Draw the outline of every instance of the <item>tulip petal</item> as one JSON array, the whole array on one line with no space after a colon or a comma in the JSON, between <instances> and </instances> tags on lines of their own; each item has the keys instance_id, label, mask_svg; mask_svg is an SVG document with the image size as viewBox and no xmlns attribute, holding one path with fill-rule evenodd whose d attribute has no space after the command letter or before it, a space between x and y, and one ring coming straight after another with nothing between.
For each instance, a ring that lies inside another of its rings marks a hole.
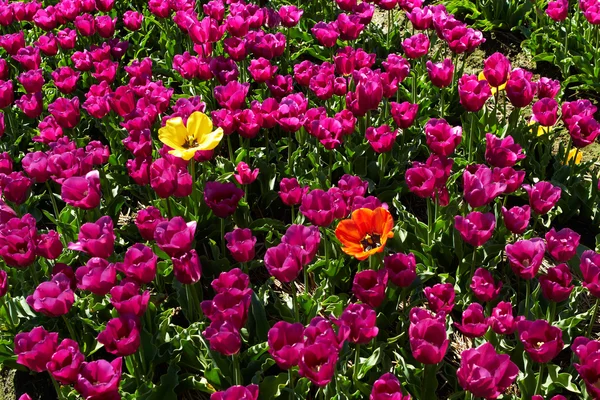
<instances>
[{"instance_id":1,"label":"tulip petal","mask_svg":"<svg viewBox=\"0 0 600 400\"><path fill-rule=\"evenodd\" d=\"M188 132L184 125L181 117L176 117L168 120L167 121L165 126L159 129L159 140L166 145L174 149L181 148L185 144L188 134Z\"/></svg>"},{"instance_id":2,"label":"tulip petal","mask_svg":"<svg viewBox=\"0 0 600 400\"><path fill-rule=\"evenodd\" d=\"M203 136L212 132L213 126L211 119L205 114L201 112L193 112L190 116L187 121L187 132L195 137L198 142L200 142Z\"/></svg>"}]
</instances>

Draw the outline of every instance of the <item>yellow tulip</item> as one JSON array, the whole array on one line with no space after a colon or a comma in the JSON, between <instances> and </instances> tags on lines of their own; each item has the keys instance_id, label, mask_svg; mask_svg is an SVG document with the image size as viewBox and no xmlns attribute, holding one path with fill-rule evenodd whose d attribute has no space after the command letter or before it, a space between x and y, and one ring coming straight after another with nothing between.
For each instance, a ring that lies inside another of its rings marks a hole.
<instances>
[{"instance_id":1,"label":"yellow tulip","mask_svg":"<svg viewBox=\"0 0 600 400\"><path fill-rule=\"evenodd\" d=\"M501 91L505 89L506 85L506 82L498 87L494 87L490 85L491 92L494 96L495 95L497 91ZM479 81L486 80L486 79L482 70L478 75L478 79Z\"/></svg>"},{"instance_id":2,"label":"yellow tulip","mask_svg":"<svg viewBox=\"0 0 600 400\"><path fill-rule=\"evenodd\" d=\"M582 151L576 148L572 148L569 152L567 159L567 164L570 164L571 160L575 157L575 165L577 165L581 163L583 154Z\"/></svg>"},{"instance_id":3,"label":"yellow tulip","mask_svg":"<svg viewBox=\"0 0 600 400\"><path fill-rule=\"evenodd\" d=\"M167 120L166 125L159 129L159 140L166 145L172 148L169 154L187 160L192 159L197 151L201 151L212 150L219 144L223 137L223 131L220 127L213 131L213 125L211 119L205 114L201 112L194 112L189 116L186 127L181 117L177 117Z\"/></svg>"}]
</instances>

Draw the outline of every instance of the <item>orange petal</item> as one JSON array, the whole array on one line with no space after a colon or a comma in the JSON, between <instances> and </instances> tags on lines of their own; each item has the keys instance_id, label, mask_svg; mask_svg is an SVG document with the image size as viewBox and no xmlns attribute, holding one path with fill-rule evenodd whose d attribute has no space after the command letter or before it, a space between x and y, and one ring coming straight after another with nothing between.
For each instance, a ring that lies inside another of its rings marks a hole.
<instances>
[{"instance_id":1,"label":"orange petal","mask_svg":"<svg viewBox=\"0 0 600 400\"><path fill-rule=\"evenodd\" d=\"M355 222L352 220L342 220L338 225L335 232L336 236L341 243L345 246L350 246L359 244L364 235L359 232Z\"/></svg>"},{"instance_id":2,"label":"orange petal","mask_svg":"<svg viewBox=\"0 0 600 400\"><path fill-rule=\"evenodd\" d=\"M392 217L389 211L381 207L377 207L373 212L372 222L373 228L373 232L380 234L381 237L388 236L393 227L394 222Z\"/></svg>"},{"instance_id":3,"label":"orange petal","mask_svg":"<svg viewBox=\"0 0 600 400\"><path fill-rule=\"evenodd\" d=\"M365 208L361 208L354 211L351 216L352 221L354 221L360 234L360 239L364 238L365 235L373 232L372 220L373 212L372 210Z\"/></svg>"}]
</instances>

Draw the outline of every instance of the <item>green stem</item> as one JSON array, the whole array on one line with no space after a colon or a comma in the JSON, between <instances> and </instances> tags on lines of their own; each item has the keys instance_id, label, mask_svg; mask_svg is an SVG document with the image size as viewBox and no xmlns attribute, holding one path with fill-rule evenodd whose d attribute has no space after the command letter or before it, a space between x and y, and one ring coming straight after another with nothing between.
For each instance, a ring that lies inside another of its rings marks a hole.
<instances>
[{"instance_id":1,"label":"green stem","mask_svg":"<svg viewBox=\"0 0 600 400\"><path fill-rule=\"evenodd\" d=\"M288 386L292 394L293 398L297 398L296 397L294 389L294 384L293 373L292 368L289 368L288 371Z\"/></svg>"},{"instance_id":2,"label":"green stem","mask_svg":"<svg viewBox=\"0 0 600 400\"><path fill-rule=\"evenodd\" d=\"M291 285L292 305L293 310L295 318L295 322L300 322L297 295L297 290L294 282L292 280Z\"/></svg>"},{"instance_id":3,"label":"green stem","mask_svg":"<svg viewBox=\"0 0 600 400\"><path fill-rule=\"evenodd\" d=\"M37 264L38 263L35 263L30 265L29 269L31 273L32 279L34 283L36 288L40 284L38 279L37 276L35 268Z\"/></svg>"},{"instance_id":4,"label":"green stem","mask_svg":"<svg viewBox=\"0 0 600 400\"><path fill-rule=\"evenodd\" d=\"M437 365L424 365L423 376L421 387L421 399L435 399L435 387L430 384L430 380L431 381L435 380L436 376L436 371Z\"/></svg>"},{"instance_id":5,"label":"green stem","mask_svg":"<svg viewBox=\"0 0 600 400\"><path fill-rule=\"evenodd\" d=\"M64 314L62 317L62 318L66 325L69 332L69 334L71 337L71 339L76 340L74 341L79 342L78 337L69 320Z\"/></svg>"},{"instance_id":6,"label":"green stem","mask_svg":"<svg viewBox=\"0 0 600 400\"><path fill-rule=\"evenodd\" d=\"M52 205L54 213L55 219L58 220L59 214L58 208L55 197L54 197L52 189L49 183L49 181L46 181L46 187L48 191L48 194L50 198Z\"/></svg>"},{"instance_id":7,"label":"green stem","mask_svg":"<svg viewBox=\"0 0 600 400\"><path fill-rule=\"evenodd\" d=\"M475 270L476 262L476 258L477 250L476 246L473 250L472 257L470 274L469 279L470 280L466 283L469 284L470 284L473 278Z\"/></svg>"},{"instance_id":8,"label":"green stem","mask_svg":"<svg viewBox=\"0 0 600 400\"><path fill-rule=\"evenodd\" d=\"M239 357L239 353L237 354L232 355L233 367L234 381L234 385L242 385L242 379L240 365Z\"/></svg>"},{"instance_id":9,"label":"green stem","mask_svg":"<svg viewBox=\"0 0 600 400\"><path fill-rule=\"evenodd\" d=\"M170 197L168 197L164 200L166 201L167 211L167 217L172 219L173 215L170 201Z\"/></svg>"},{"instance_id":10,"label":"green stem","mask_svg":"<svg viewBox=\"0 0 600 400\"><path fill-rule=\"evenodd\" d=\"M220 220L220 234L221 250L222 256L225 257L226 253L225 240L224 235L225 237L225 220L226 219L222 218Z\"/></svg>"},{"instance_id":11,"label":"green stem","mask_svg":"<svg viewBox=\"0 0 600 400\"><path fill-rule=\"evenodd\" d=\"M412 88L412 95L413 103L416 104L417 102L417 75L416 71L413 71Z\"/></svg>"},{"instance_id":12,"label":"green stem","mask_svg":"<svg viewBox=\"0 0 600 400\"><path fill-rule=\"evenodd\" d=\"M291 219L292 219L291 223L294 224L295 224L296 217L295 214L295 207L293 204L291 207Z\"/></svg>"},{"instance_id":13,"label":"green stem","mask_svg":"<svg viewBox=\"0 0 600 400\"><path fill-rule=\"evenodd\" d=\"M288 166L291 166L291 160L293 151L292 144L292 137L291 132L288 131Z\"/></svg>"},{"instance_id":14,"label":"green stem","mask_svg":"<svg viewBox=\"0 0 600 400\"><path fill-rule=\"evenodd\" d=\"M595 303L594 308L587 331L586 337L591 338L593 330L593 327L596 321L596 320L600 306L600 298L597 298Z\"/></svg>"},{"instance_id":15,"label":"green stem","mask_svg":"<svg viewBox=\"0 0 600 400\"><path fill-rule=\"evenodd\" d=\"M332 150L330 150L329 153L328 175L329 179L330 185L333 185L333 181L332 178L334 159L333 161L334 154Z\"/></svg>"},{"instance_id":16,"label":"green stem","mask_svg":"<svg viewBox=\"0 0 600 400\"><path fill-rule=\"evenodd\" d=\"M431 206L432 201L429 197L427 200L427 211L428 223L427 242L428 246L431 246L432 242L432 234L433 226L432 219L433 219L432 204Z\"/></svg>"},{"instance_id":17,"label":"green stem","mask_svg":"<svg viewBox=\"0 0 600 400\"><path fill-rule=\"evenodd\" d=\"M190 324L198 321L199 317L197 311L198 306L199 308L199 302L197 305L196 302L197 294L195 294L195 288L193 284L189 284L185 286L187 298L189 309L189 314L188 318L190 319Z\"/></svg>"},{"instance_id":18,"label":"green stem","mask_svg":"<svg viewBox=\"0 0 600 400\"><path fill-rule=\"evenodd\" d=\"M227 135L227 142L229 155L231 163L235 166L235 159L233 151L231 139L231 135Z\"/></svg>"},{"instance_id":19,"label":"green stem","mask_svg":"<svg viewBox=\"0 0 600 400\"><path fill-rule=\"evenodd\" d=\"M552 324L556 315L557 302L552 301L550 305L550 308L549 323Z\"/></svg>"},{"instance_id":20,"label":"green stem","mask_svg":"<svg viewBox=\"0 0 600 400\"><path fill-rule=\"evenodd\" d=\"M525 312L526 318L530 313L529 305L530 299L530 289L531 283L529 279L528 278L525 282L526 286L526 290L525 307Z\"/></svg>"},{"instance_id":21,"label":"green stem","mask_svg":"<svg viewBox=\"0 0 600 400\"><path fill-rule=\"evenodd\" d=\"M303 270L304 280L304 290L305 294L309 295L309 275L308 266L304 266Z\"/></svg>"},{"instance_id":22,"label":"green stem","mask_svg":"<svg viewBox=\"0 0 600 400\"><path fill-rule=\"evenodd\" d=\"M545 370L545 364L543 363L541 364L540 365L540 369L538 374L536 386L534 394L541 394L541 390L544 372Z\"/></svg>"},{"instance_id":23,"label":"green stem","mask_svg":"<svg viewBox=\"0 0 600 400\"><path fill-rule=\"evenodd\" d=\"M440 91L440 118L444 118L444 105L445 107L444 100L445 102L444 96L444 92L445 94L444 88L441 88Z\"/></svg>"},{"instance_id":24,"label":"green stem","mask_svg":"<svg viewBox=\"0 0 600 400\"><path fill-rule=\"evenodd\" d=\"M355 350L354 368L353 373L353 379L356 383L358 380L358 370L360 362L360 344L357 344Z\"/></svg>"},{"instance_id":25,"label":"green stem","mask_svg":"<svg viewBox=\"0 0 600 400\"><path fill-rule=\"evenodd\" d=\"M52 381L54 387L57 394L58 400L64 400L65 398L62 393L60 389L60 385L58 383L50 373L50 377Z\"/></svg>"}]
</instances>

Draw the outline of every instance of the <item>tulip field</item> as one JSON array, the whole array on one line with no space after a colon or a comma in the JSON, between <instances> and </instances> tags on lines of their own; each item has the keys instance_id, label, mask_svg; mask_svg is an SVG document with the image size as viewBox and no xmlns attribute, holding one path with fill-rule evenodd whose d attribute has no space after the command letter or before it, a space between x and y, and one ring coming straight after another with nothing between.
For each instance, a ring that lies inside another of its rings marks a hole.
<instances>
[{"instance_id":1,"label":"tulip field","mask_svg":"<svg viewBox=\"0 0 600 400\"><path fill-rule=\"evenodd\" d=\"M0 0L0 400L271 400L600 399L600 112L600 0L305 0Z\"/></svg>"}]
</instances>

